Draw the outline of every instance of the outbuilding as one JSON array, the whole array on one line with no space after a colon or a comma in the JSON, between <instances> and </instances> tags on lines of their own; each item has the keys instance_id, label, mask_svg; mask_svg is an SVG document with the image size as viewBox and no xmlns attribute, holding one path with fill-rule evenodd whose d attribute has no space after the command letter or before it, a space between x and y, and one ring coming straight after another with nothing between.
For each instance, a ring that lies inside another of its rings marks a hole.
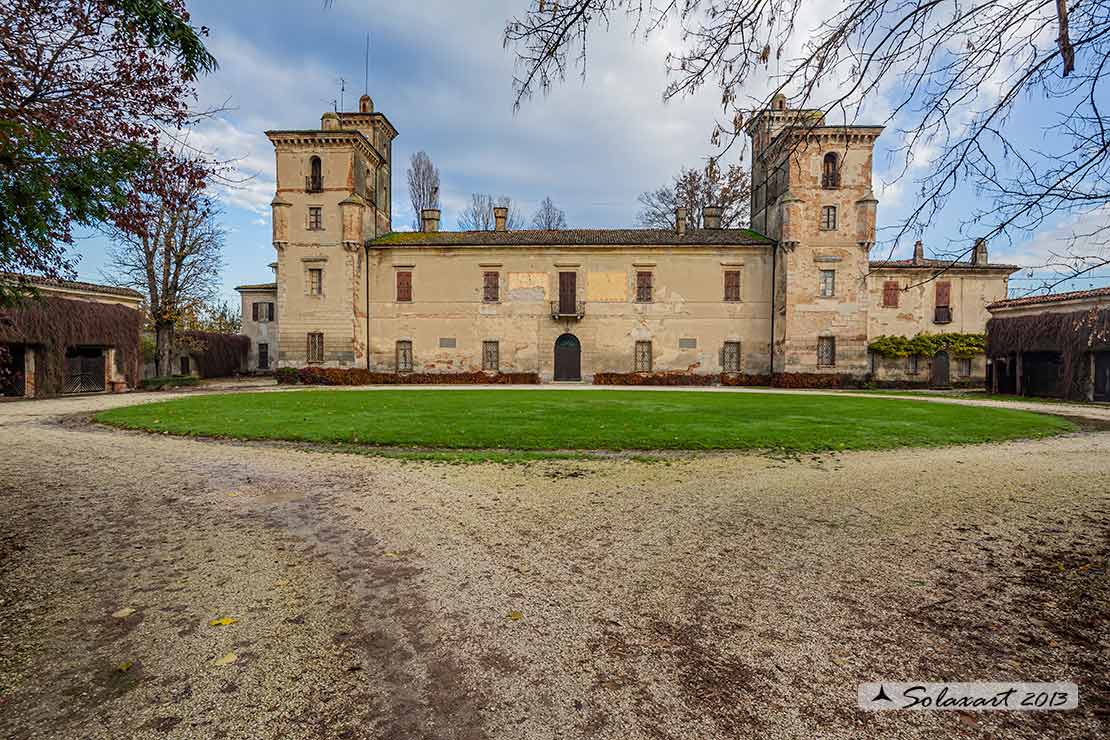
<instances>
[{"instance_id":1,"label":"outbuilding","mask_svg":"<svg viewBox=\"0 0 1110 740\"><path fill-rule=\"evenodd\" d=\"M998 301L987 306L992 315L987 328L987 351L990 362L989 382L992 392L1017 395L1055 397L1079 400L1110 402L1110 288L1097 289Z\"/></svg>"}]
</instances>

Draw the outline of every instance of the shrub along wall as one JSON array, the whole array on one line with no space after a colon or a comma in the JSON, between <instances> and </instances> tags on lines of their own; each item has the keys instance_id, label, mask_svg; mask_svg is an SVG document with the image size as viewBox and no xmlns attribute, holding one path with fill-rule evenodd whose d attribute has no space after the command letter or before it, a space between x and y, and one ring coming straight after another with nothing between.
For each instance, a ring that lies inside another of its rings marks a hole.
<instances>
[{"instance_id":1,"label":"shrub along wall","mask_svg":"<svg viewBox=\"0 0 1110 740\"><path fill-rule=\"evenodd\" d=\"M489 374L482 372L458 373L409 373L401 374L385 372L375 372L357 368L329 368L308 367L300 369L281 368L274 372L279 384L292 384L342 386L426 384L539 384L539 376L535 373L509 373Z\"/></svg>"},{"instance_id":2,"label":"shrub along wall","mask_svg":"<svg viewBox=\"0 0 1110 740\"><path fill-rule=\"evenodd\" d=\"M246 366L251 343L249 337L241 335L220 334L196 331L186 331L177 333L177 340L181 348L189 353L196 363L199 375L203 378L227 377L243 371Z\"/></svg>"},{"instance_id":3,"label":"shrub along wall","mask_svg":"<svg viewBox=\"0 0 1110 740\"><path fill-rule=\"evenodd\" d=\"M71 300L43 296L28 299L11 308L0 310L0 343L35 345L40 350L36 354L36 395L58 395L63 389L66 363L65 356L67 348L75 346L91 346L114 347L117 353L117 366L121 369L129 387L136 387L140 378L140 334L144 317L139 311L122 305Z\"/></svg>"},{"instance_id":4,"label":"shrub along wall","mask_svg":"<svg viewBox=\"0 0 1110 740\"><path fill-rule=\"evenodd\" d=\"M993 318L987 322L987 357L996 358L1024 352L1057 352L1061 354L1061 387L1066 397L1075 400L1085 400L1090 377L1088 352L1110 349L1110 308L1093 308L1089 310L1067 313L1044 313L1019 317Z\"/></svg>"}]
</instances>

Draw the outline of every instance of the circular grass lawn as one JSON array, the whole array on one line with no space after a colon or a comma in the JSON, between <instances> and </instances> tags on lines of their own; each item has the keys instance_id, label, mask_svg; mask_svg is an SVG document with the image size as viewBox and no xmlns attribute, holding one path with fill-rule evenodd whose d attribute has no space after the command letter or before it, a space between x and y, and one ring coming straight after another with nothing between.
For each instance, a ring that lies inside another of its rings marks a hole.
<instances>
[{"instance_id":1,"label":"circular grass lawn","mask_svg":"<svg viewBox=\"0 0 1110 740\"><path fill-rule=\"evenodd\" d=\"M738 393L589 390L367 390L363 391L301 390L280 392L204 395L116 409L97 414L96 421L120 427L186 435L249 439L302 441L432 449L589 450L740 449L778 449L798 452L963 444L1045 436L1075 430L1071 423L1058 417L1017 410L915 401L813 394Z\"/></svg>"}]
</instances>

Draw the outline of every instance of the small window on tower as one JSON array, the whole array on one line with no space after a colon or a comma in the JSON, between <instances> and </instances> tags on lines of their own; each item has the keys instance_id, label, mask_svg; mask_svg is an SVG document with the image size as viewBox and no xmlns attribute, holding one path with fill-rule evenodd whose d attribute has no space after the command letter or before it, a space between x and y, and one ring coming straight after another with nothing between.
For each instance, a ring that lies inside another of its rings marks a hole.
<instances>
[{"instance_id":1,"label":"small window on tower","mask_svg":"<svg viewBox=\"0 0 1110 740\"><path fill-rule=\"evenodd\" d=\"M322 274L323 270L320 268L310 268L308 271L308 286L310 295L322 295Z\"/></svg>"},{"instance_id":2,"label":"small window on tower","mask_svg":"<svg viewBox=\"0 0 1110 740\"><path fill-rule=\"evenodd\" d=\"M313 156L310 161L310 173L306 180L306 191L312 193L322 192L323 188L322 167L322 162L319 156Z\"/></svg>"},{"instance_id":3,"label":"small window on tower","mask_svg":"<svg viewBox=\"0 0 1110 740\"><path fill-rule=\"evenodd\" d=\"M821 221L820 226L821 230L837 230L837 206L825 206L822 208Z\"/></svg>"},{"instance_id":4,"label":"small window on tower","mask_svg":"<svg viewBox=\"0 0 1110 740\"><path fill-rule=\"evenodd\" d=\"M307 333L307 362L312 363L319 363L324 361L324 342L322 333Z\"/></svg>"},{"instance_id":5,"label":"small window on tower","mask_svg":"<svg viewBox=\"0 0 1110 740\"><path fill-rule=\"evenodd\" d=\"M820 270L820 297L834 297L836 289L836 270Z\"/></svg>"},{"instance_id":6,"label":"small window on tower","mask_svg":"<svg viewBox=\"0 0 1110 740\"><path fill-rule=\"evenodd\" d=\"M818 337L817 358L817 367L834 367L836 364L836 342L835 337L828 336Z\"/></svg>"},{"instance_id":7,"label":"small window on tower","mask_svg":"<svg viewBox=\"0 0 1110 740\"><path fill-rule=\"evenodd\" d=\"M308 212L308 229L312 231L323 230L322 211L322 207L309 207Z\"/></svg>"},{"instance_id":8,"label":"small window on tower","mask_svg":"<svg viewBox=\"0 0 1110 740\"><path fill-rule=\"evenodd\" d=\"M840 188L839 156L834 152L830 152L825 155L823 162L822 175L822 188Z\"/></svg>"}]
</instances>

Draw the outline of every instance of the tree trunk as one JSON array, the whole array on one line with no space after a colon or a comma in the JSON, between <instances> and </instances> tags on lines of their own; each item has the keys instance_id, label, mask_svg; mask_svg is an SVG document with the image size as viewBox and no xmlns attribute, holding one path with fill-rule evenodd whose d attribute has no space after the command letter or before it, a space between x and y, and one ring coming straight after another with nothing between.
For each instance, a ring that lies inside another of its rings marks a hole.
<instances>
[{"instance_id":1,"label":"tree trunk","mask_svg":"<svg viewBox=\"0 0 1110 740\"><path fill-rule=\"evenodd\" d=\"M155 331L156 353L156 375L164 377L172 374L172 364L174 345L174 331L175 325L173 321L156 322Z\"/></svg>"}]
</instances>

